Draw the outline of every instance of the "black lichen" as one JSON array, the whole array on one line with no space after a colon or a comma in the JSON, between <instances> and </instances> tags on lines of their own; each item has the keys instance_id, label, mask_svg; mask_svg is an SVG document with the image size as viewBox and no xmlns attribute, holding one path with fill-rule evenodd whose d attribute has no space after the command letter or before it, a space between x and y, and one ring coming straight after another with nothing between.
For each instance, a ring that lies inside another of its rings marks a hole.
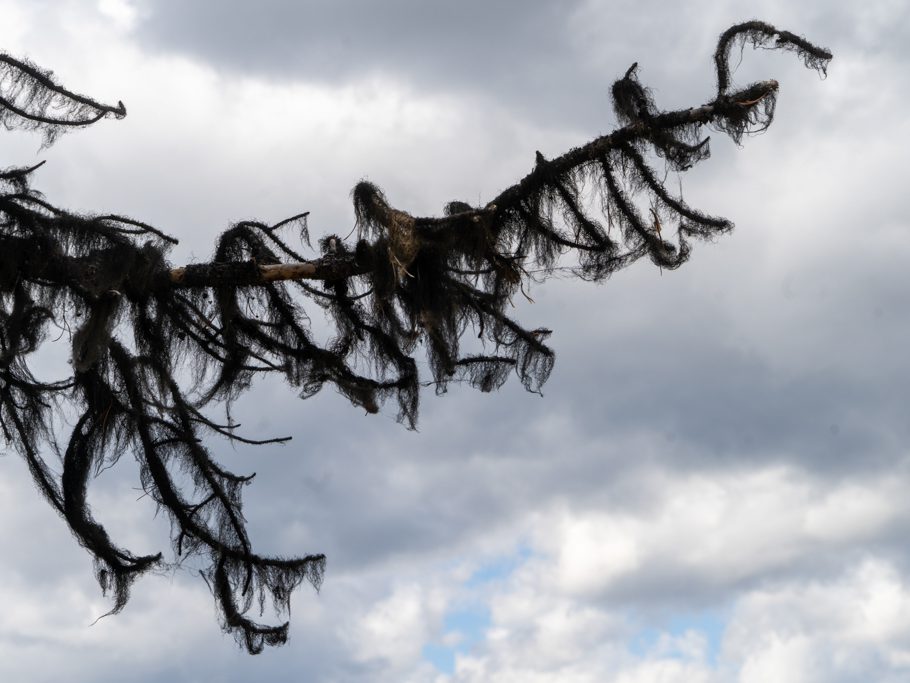
<instances>
[{"instance_id":1,"label":"black lichen","mask_svg":"<svg viewBox=\"0 0 910 683\"><path fill-rule=\"evenodd\" d=\"M128 452L137 460L143 489L171 519L175 563L196 555L209 563L202 573L215 596L223 628L252 654L287 640L288 624L261 625L249 616L269 600L279 613L288 611L291 592L304 581L320 586L326 558L320 554L277 559L256 554L242 516L241 491L253 479L224 470L213 455L212 437L257 444L204 414L207 405L233 400L263 374L278 373L305 399L329 384L365 412L376 413L389 398L397 404L398 420L414 428L421 385L431 384L441 393L453 380L492 392L514 372L529 391L539 391L554 366L554 351L545 343L550 330L525 328L506 313L534 278L545 278L558 268L597 282L644 256L663 269L677 268L690 256L690 238L710 238L733 228L729 221L697 211L669 190L647 159L654 154L681 171L709 157L706 125L727 133L735 140L770 123L778 84L770 80L730 93L729 51L736 42L795 50L807 64L823 72L831 54L796 36L755 21L726 30L717 47L718 95L712 102L690 109L662 112L632 66L613 87L613 106L623 127L550 161L538 152L532 172L482 207L451 201L441 217L416 217L393 207L378 187L363 181L352 192L359 237L353 246L334 234L320 240L320 252L310 261L287 243L282 232L295 224L309 246L305 213L272 226L248 220L230 227L218 240L212 262L174 270L166 258L174 239L141 222L124 217L79 215L54 207L29 186L37 167L0 171L0 429L7 444L21 452L42 495L63 516L78 541L92 554L101 588L113 595L113 613L123 609L135 578L165 562L161 554L139 555L118 547L92 515L85 495L92 477ZM41 131L48 144L63 130L126 112L69 92L32 64L0 54L0 124ZM59 382L39 381L29 369L29 358L56 327L71 330L72 374ZM304 302L324 308L334 321L334 337L322 346L310 334ZM64 447L59 447L52 417L64 402L78 415ZM272 279L264 274L290 261L300 267L289 280ZM460 341L470 329L484 348L465 352ZM415 355L426 352L431 377L419 376ZM184 367L192 368L194 393L180 383ZM46 458L55 452L62 458L62 472L56 472ZM599 195L599 211L590 212L586 191Z\"/></svg>"}]
</instances>

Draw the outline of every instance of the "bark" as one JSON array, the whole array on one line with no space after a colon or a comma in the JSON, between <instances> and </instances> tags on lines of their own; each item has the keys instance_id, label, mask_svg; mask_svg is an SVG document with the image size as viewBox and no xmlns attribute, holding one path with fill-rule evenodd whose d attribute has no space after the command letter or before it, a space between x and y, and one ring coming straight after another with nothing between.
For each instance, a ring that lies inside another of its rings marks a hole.
<instances>
[{"instance_id":1,"label":"bark","mask_svg":"<svg viewBox=\"0 0 910 683\"><path fill-rule=\"evenodd\" d=\"M206 287L222 285L247 286L264 284L277 281L306 279L317 280L331 280L342 279L366 272L357 265L353 254L344 256L326 256L316 260L303 262L260 265L253 261L240 262L195 264L169 270L169 282L173 287Z\"/></svg>"}]
</instances>

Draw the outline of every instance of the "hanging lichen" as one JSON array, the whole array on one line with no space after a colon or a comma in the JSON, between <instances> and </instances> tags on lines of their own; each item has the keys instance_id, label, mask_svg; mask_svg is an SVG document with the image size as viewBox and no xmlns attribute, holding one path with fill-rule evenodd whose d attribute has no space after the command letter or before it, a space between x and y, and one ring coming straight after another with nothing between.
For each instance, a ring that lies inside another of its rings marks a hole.
<instances>
[{"instance_id":1,"label":"hanging lichen","mask_svg":"<svg viewBox=\"0 0 910 683\"><path fill-rule=\"evenodd\" d=\"M423 347L428 355L432 384L441 392L450 381L465 381L486 392L500 387L513 370L527 389L538 392L553 368L554 353L545 343L549 330L524 328L505 313L532 276L547 277L568 253L578 258L570 272L596 282L646 255L662 269L677 269L690 255L690 238L710 238L732 229L731 222L695 210L671 192L645 158L654 153L679 172L709 157L706 126L725 132L736 141L771 124L778 83L766 80L731 93L729 53L735 43L794 50L807 64L823 73L831 53L758 21L732 27L722 35L716 53L717 97L700 107L661 112L632 67L612 88L613 106L623 127L550 161L538 153L534 170L483 207L452 201L440 218L415 217L391 206L377 186L364 182L354 187L353 201L360 238L353 246L334 235L321 240L322 256L308 260L285 241L282 230L295 223L307 244L305 214L273 226L255 222L240 222L221 234L211 263L176 269L165 258L174 239L145 224L122 217L77 215L54 207L29 187L37 167L0 171L0 428L7 444L21 452L42 494L64 518L79 542L93 555L100 587L113 595L113 613L123 609L135 578L164 562L162 554L139 556L117 546L90 511L85 497L91 477L128 452L137 459L143 490L170 516L177 564L190 555L208 559L207 577L225 627L252 653L286 641L288 625L262 626L248 616L269 597L278 612L287 611L292 591L305 580L319 587L326 558L318 554L289 559L265 557L255 553L241 513L241 489L253 479L225 471L211 455L212 436L253 443L203 414L206 405L235 398L263 373L279 373L305 399L329 384L371 414L394 397L400 422L415 427L421 378L414 357ZM5 127L40 130L48 144L64 129L126 114L122 104L110 108L64 89L32 64L0 54L0 121ZM71 327L72 376L58 382L41 382L29 371L29 356L48 338L52 324ZM300 301L324 307L335 322L335 337L324 347L312 339ZM65 401L78 412L72 433L60 440L53 430L53 413ZM485 346L483 354L462 354L458 340L471 328ZM201 391L192 399L177 381L187 359ZM583 200L583 185L598 194L603 212L593 216ZM55 473L45 457L55 450L62 455L62 473Z\"/></svg>"}]
</instances>

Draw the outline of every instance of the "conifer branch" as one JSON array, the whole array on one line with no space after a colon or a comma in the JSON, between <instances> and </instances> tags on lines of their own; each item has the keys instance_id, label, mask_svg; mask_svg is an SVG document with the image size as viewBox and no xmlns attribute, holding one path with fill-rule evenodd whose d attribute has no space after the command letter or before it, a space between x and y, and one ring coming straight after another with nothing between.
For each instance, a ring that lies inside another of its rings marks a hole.
<instances>
[{"instance_id":1,"label":"conifer branch","mask_svg":"<svg viewBox=\"0 0 910 683\"><path fill-rule=\"evenodd\" d=\"M98 584L113 595L113 613L123 609L136 578L166 562L160 553L138 555L119 547L88 508L87 490L93 477L127 453L135 455L144 492L171 518L175 565L194 555L208 564L202 573L213 594L223 628L251 653L285 642L289 624L260 625L250 613L269 598L279 616L289 610L291 592L305 581L319 588L326 560L320 553L275 559L256 554L242 515L241 490L253 479L221 468L211 449L216 437L247 443L276 442L284 439L250 439L205 413L211 407L240 395L263 373L280 373L303 399L331 385L353 404L373 414L389 399L397 403L398 421L415 428L422 385L444 393L449 382L466 382L482 391L496 390L513 372L528 390L539 392L555 363L546 328L527 329L509 316L512 300L533 280L559 272L598 282L645 256L663 271L679 267L689 257L692 238L709 239L732 230L731 221L696 210L668 189L651 161L656 155L667 168L681 172L710 157L706 127L723 132L739 143L745 135L765 130L773 119L779 84L771 79L733 90L728 56L736 44L792 50L823 75L832 54L804 39L761 22L745 22L722 33L714 57L718 86L716 98L704 105L673 111L660 111L632 65L610 90L620 128L549 161L538 152L533 170L482 207L453 200L439 217L416 217L391 205L377 186L361 181L352 192L359 238L352 245L334 234L319 241L319 253L308 259L284 238L296 225L302 244L310 246L305 213L273 225L250 221L235 224L219 236L211 262L175 268L165 257L176 239L147 224L125 217L79 215L56 207L29 186L37 167L0 170L0 436L24 457L38 489L94 558ZM125 114L124 105L108 106L67 90L35 65L0 54L0 126L41 131L47 145L66 129ZM30 370L29 357L50 335L50 325L70 331L72 375L57 382L40 382ZM310 333L303 302L323 308L335 324L335 337L324 347ZM71 432L58 440L53 412L64 402L79 416ZM460 339L470 327L484 348L466 353ZM55 472L46 459L62 440L62 473ZM421 378L414 355L425 350L431 378ZM595 194L601 210L592 213L586 192ZM188 359L193 391L183 386Z\"/></svg>"}]
</instances>

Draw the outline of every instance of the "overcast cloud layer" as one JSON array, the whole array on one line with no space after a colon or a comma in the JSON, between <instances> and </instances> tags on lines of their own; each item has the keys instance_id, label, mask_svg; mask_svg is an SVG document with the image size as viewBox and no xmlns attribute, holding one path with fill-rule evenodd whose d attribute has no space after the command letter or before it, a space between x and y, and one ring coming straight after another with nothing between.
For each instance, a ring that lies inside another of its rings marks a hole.
<instances>
[{"instance_id":1,"label":"overcast cloud layer","mask_svg":"<svg viewBox=\"0 0 910 683\"><path fill-rule=\"evenodd\" d=\"M714 133L712 158L681 178L688 203L737 222L735 233L713 244L698 244L688 265L671 274L640 263L602 286L557 279L535 288L515 313L527 325L552 327L558 363L542 397L523 392L517 381L492 396L455 388L443 397L424 395L419 433L406 432L389 413L369 417L328 393L302 403L281 383L257 387L234 411L254 435L294 434L288 447L221 449L228 468L259 474L245 497L250 524L263 552L326 552L329 566L321 593L302 588L294 603L290 644L252 659L218 631L212 598L191 567L140 581L125 612L89 625L110 607L92 580L91 562L32 488L25 466L11 453L0 464L0 681L247 681L267 678L319 681L723 683L905 681L910 677L910 456L910 356L910 224L904 211L910 21L906 2L692 2L680 8L657 2L345 2L121 0L0 0L0 49L52 68L71 89L128 105L128 118L67 135L48 151L36 185L58 206L134 215L179 237L174 263L207 258L216 235L234 220L273 221L309 209L312 234L348 233L354 223L348 192L362 176L380 184L395 205L418 214L437 214L448 200L485 201L529 171L536 149L551 157L613 128L608 86L636 60L661 106L694 106L712 97L711 57L718 32L753 16L805 35L836 53L824 82L791 55L745 52L737 80L776 78L782 83L777 118L770 131L736 146ZM98 481L92 504L115 538L140 553L167 548L168 526L135 490L139 479L127 460ZM3 166L33 164L40 139L3 131Z\"/></svg>"}]
</instances>

